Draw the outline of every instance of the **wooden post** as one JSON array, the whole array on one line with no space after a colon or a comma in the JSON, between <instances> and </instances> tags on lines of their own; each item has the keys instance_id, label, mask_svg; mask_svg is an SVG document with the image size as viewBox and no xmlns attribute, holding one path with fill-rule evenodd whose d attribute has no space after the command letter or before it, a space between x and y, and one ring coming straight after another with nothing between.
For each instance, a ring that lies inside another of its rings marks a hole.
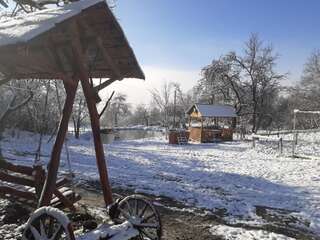
<instances>
[{"instance_id":1,"label":"wooden post","mask_svg":"<svg viewBox=\"0 0 320 240\"><path fill-rule=\"evenodd\" d=\"M106 163L105 158L102 140L101 141L99 116L94 98L91 93L90 89L89 78L82 72L80 75L81 84L83 89L84 94L86 99L90 117L93 136L95 148L96 155L96 159L99 173L101 185L106 205L109 205L113 203L111 187L109 182Z\"/></svg>"},{"instance_id":2,"label":"wooden post","mask_svg":"<svg viewBox=\"0 0 320 240\"><path fill-rule=\"evenodd\" d=\"M256 144L256 142L257 138L255 137L252 138L253 141L252 144L253 142L252 147L255 148Z\"/></svg>"},{"instance_id":3,"label":"wooden post","mask_svg":"<svg viewBox=\"0 0 320 240\"><path fill-rule=\"evenodd\" d=\"M201 123L200 136L200 142L201 144L203 140L202 136L203 138L203 119L201 116Z\"/></svg>"},{"instance_id":4,"label":"wooden post","mask_svg":"<svg viewBox=\"0 0 320 240\"><path fill-rule=\"evenodd\" d=\"M293 125L293 134L292 149L292 156L296 155L295 154L295 152L296 144L297 140L295 132L296 130L296 115L299 111L300 110L294 109L293 114L294 112Z\"/></svg>"},{"instance_id":5,"label":"wooden post","mask_svg":"<svg viewBox=\"0 0 320 240\"><path fill-rule=\"evenodd\" d=\"M51 157L48 167L48 172L38 205L38 207L47 206L50 204L54 190L56 186L57 173L59 168L61 151L63 147L64 141L67 133L69 120L71 115L74 101L78 84L78 80L74 80L72 81L64 81L64 85L66 92L66 100L64 106L62 117L56 139L52 150Z\"/></svg>"},{"instance_id":6,"label":"wooden post","mask_svg":"<svg viewBox=\"0 0 320 240\"><path fill-rule=\"evenodd\" d=\"M279 146L280 154L284 153L283 152L283 139L282 138L283 137L279 138Z\"/></svg>"},{"instance_id":7,"label":"wooden post","mask_svg":"<svg viewBox=\"0 0 320 240\"><path fill-rule=\"evenodd\" d=\"M79 75L84 95L86 99L87 105L89 112L90 119L95 148L96 156L96 160L100 177L100 181L103 193L105 204L109 205L113 203L111 187L109 182L106 163L105 158L103 146L100 133L100 127L99 114L97 110L93 88L89 82L89 74L86 66L83 60L85 57L82 52L81 42L79 41L79 37L76 30L76 25L74 25L74 31L75 37L72 43L72 47L73 55L75 63L75 69Z\"/></svg>"}]
</instances>

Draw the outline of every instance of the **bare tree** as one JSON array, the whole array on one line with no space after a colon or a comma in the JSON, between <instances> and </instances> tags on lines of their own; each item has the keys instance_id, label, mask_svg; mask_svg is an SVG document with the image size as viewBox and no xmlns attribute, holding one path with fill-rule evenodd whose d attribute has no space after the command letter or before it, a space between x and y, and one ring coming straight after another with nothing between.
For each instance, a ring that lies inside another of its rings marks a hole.
<instances>
[{"instance_id":1,"label":"bare tree","mask_svg":"<svg viewBox=\"0 0 320 240\"><path fill-rule=\"evenodd\" d=\"M154 89L150 91L152 98L153 103L157 105L158 109L159 108L163 115L163 125L167 127L169 127L169 114L170 106L171 102L170 101L172 97L173 91L173 83L167 83L167 82L162 85L160 90L156 89Z\"/></svg>"},{"instance_id":2,"label":"bare tree","mask_svg":"<svg viewBox=\"0 0 320 240\"><path fill-rule=\"evenodd\" d=\"M74 134L76 139L79 139L80 135L80 130L83 125L84 121L86 120L89 115L86 103L85 98L81 89L82 88L79 88L76 96L73 108L72 118L74 129Z\"/></svg>"},{"instance_id":3,"label":"bare tree","mask_svg":"<svg viewBox=\"0 0 320 240\"><path fill-rule=\"evenodd\" d=\"M259 38L257 34L252 34L248 42L245 43L244 53L241 55L235 52L231 52L217 60L213 61L211 65L205 67L202 71L203 78L199 81L198 86L200 89L200 96L204 96L204 100L211 104L216 103L222 103L233 104L237 110L238 114L245 116L250 116L249 120L252 126L252 131L256 132L265 119L269 119L267 125L272 123L272 113L271 115L272 106L277 97L280 81L285 78L285 75L276 73L274 69L278 56L274 51L272 46L265 46Z\"/></svg>"}]
</instances>

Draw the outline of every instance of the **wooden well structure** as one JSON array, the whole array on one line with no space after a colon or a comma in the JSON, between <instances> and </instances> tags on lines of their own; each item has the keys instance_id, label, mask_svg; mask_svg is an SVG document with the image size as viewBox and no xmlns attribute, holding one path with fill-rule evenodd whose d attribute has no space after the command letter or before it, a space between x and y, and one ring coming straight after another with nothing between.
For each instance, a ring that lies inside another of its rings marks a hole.
<instances>
[{"instance_id":1,"label":"wooden well structure","mask_svg":"<svg viewBox=\"0 0 320 240\"><path fill-rule=\"evenodd\" d=\"M98 92L116 80L121 80L125 78L135 78L144 79L144 75L122 30L113 14L104 0L86 0L77 2L57 8L44 10L0 22L0 77L0 85L5 83L12 79L34 79L63 81L66 93L66 99L64 105L62 117L53 148L44 185L42 189L38 207L49 205L56 188L60 157L66 135L78 84L81 83L89 111L99 174L106 206L112 203L112 193L109 181L103 146L100 135L99 115L96 105L99 99ZM94 86L92 78L102 78L103 80L100 85Z\"/></svg>"},{"instance_id":2,"label":"wooden well structure","mask_svg":"<svg viewBox=\"0 0 320 240\"><path fill-rule=\"evenodd\" d=\"M189 116L189 140L203 143L207 142L222 141L228 141L233 140L233 133L235 126L237 115L234 108L228 105L219 105L199 104L195 104L186 112Z\"/></svg>"}]
</instances>

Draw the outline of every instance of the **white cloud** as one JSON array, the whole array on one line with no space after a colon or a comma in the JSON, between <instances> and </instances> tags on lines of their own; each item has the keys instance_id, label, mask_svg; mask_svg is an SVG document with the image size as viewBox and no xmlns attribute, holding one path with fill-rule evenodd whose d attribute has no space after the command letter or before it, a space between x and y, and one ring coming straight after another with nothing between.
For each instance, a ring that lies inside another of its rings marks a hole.
<instances>
[{"instance_id":1,"label":"white cloud","mask_svg":"<svg viewBox=\"0 0 320 240\"><path fill-rule=\"evenodd\" d=\"M108 96L113 90L126 94L128 98L128 102L132 104L132 105L136 105L141 103L145 104L149 104L151 99L150 94L150 90L155 88L159 89L163 83L170 81L180 83L182 90L186 91L192 88L196 83L200 76L200 70L180 69L182 70L173 69L169 69L150 66L143 66L142 68L144 72L146 77L145 81L137 79L126 79L122 81L118 81L114 83L99 95L104 99L108 98Z\"/></svg>"}]
</instances>

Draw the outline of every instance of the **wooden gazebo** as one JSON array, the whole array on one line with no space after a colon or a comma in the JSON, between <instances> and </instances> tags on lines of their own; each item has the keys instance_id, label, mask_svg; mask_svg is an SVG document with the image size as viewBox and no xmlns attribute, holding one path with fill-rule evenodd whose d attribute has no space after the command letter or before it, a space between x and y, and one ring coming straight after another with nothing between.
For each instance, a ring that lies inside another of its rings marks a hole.
<instances>
[{"instance_id":1,"label":"wooden gazebo","mask_svg":"<svg viewBox=\"0 0 320 240\"><path fill-rule=\"evenodd\" d=\"M132 50L129 45L121 28L104 0L84 0L60 7L44 10L7 20L0 21L0 78L0 85L14 79L62 80L66 91L66 99L63 110L63 114L52 151L51 157L48 167L48 171L39 202L39 206L48 206L55 190L61 152L66 134L78 84L81 83L89 111L94 141L97 163L106 206L112 203L112 194L109 182L104 152L100 134L99 114L97 110L98 92L116 80L121 80L125 78L135 78L144 79L144 74L140 68ZM101 85L94 86L92 78L102 78Z\"/></svg>"},{"instance_id":2,"label":"wooden gazebo","mask_svg":"<svg viewBox=\"0 0 320 240\"><path fill-rule=\"evenodd\" d=\"M203 143L201 142L209 142L231 140L233 139L233 129L235 126L237 115L235 111L234 107L227 105L220 105L198 104L193 104L187 112L189 116L189 140Z\"/></svg>"}]
</instances>

